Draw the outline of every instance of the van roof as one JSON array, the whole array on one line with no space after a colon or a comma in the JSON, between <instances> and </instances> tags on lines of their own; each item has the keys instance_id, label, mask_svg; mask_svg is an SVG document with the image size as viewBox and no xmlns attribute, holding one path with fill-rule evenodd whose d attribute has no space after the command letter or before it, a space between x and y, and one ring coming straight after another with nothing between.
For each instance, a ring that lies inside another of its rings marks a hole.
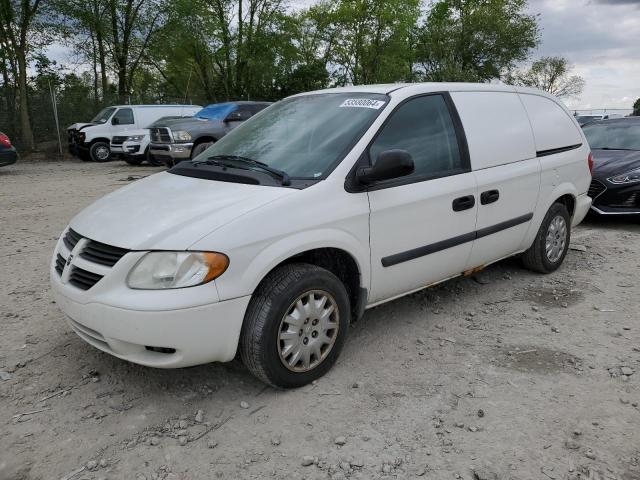
<instances>
[{"instance_id":1,"label":"van roof","mask_svg":"<svg viewBox=\"0 0 640 480\"><path fill-rule=\"evenodd\" d=\"M510 92L527 93L545 96L550 96L549 94L537 89L525 87L516 87L511 85L503 84L451 82L424 82L420 83L401 83L337 87L299 94L300 95L311 94L334 93L367 93L388 94L408 87L419 88L425 92L446 91L481 91Z\"/></svg>"}]
</instances>

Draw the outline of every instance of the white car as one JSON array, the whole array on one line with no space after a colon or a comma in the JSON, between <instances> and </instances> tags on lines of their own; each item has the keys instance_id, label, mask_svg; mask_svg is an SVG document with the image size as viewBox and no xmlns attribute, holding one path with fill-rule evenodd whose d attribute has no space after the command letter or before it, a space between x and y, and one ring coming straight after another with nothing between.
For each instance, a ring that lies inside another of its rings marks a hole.
<instances>
[{"instance_id":1,"label":"white car","mask_svg":"<svg viewBox=\"0 0 640 480\"><path fill-rule=\"evenodd\" d=\"M559 267L567 253L571 227L581 222L592 202L586 194L591 180L591 151L576 121L558 99L536 90L500 85L425 83L338 88L293 96L268 107L192 160L131 184L100 199L75 217L59 239L51 265L51 288L72 329L88 343L119 358L149 366L171 368L233 359L238 350L248 369L266 383L284 388L302 386L327 372L338 356L352 323L364 310L520 253L528 268L548 274Z\"/></svg>"},{"instance_id":2,"label":"white car","mask_svg":"<svg viewBox=\"0 0 640 480\"><path fill-rule=\"evenodd\" d=\"M111 159L110 143L113 136L131 136L130 132L145 128L159 119L166 116L189 116L200 110L201 106L187 105L120 105L107 107L102 110L88 123L75 123L67 128L68 146L69 152L85 160L101 162L107 161Z\"/></svg>"},{"instance_id":3,"label":"white car","mask_svg":"<svg viewBox=\"0 0 640 480\"><path fill-rule=\"evenodd\" d=\"M110 148L112 157L120 158L131 165L139 165L146 161L155 166L162 166L166 164L161 160L157 160L154 156L149 153L150 137L150 129L168 120L189 118L202 109L198 106L191 106L180 109L181 115L175 115L163 117L155 121L143 129L127 131L125 135L116 135L111 138Z\"/></svg>"}]
</instances>

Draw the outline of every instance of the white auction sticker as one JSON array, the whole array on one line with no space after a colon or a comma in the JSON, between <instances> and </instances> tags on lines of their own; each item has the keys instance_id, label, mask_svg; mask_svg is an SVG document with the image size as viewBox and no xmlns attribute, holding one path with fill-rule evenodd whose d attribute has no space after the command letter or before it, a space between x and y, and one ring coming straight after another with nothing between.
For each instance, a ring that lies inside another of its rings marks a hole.
<instances>
[{"instance_id":1,"label":"white auction sticker","mask_svg":"<svg viewBox=\"0 0 640 480\"><path fill-rule=\"evenodd\" d=\"M353 99L348 99L343 102L340 107L368 108L375 109L380 109L385 103L384 101L362 98L357 98Z\"/></svg>"}]
</instances>

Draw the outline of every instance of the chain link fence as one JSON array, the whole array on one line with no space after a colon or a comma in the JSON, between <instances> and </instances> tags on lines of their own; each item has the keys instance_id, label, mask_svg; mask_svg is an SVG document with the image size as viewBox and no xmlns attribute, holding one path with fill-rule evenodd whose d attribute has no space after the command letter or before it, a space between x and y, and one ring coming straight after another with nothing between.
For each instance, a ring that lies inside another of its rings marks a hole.
<instances>
[{"instance_id":1,"label":"chain link fence","mask_svg":"<svg viewBox=\"0 0 640 480\"><path fill-rule=\"evenodd\" d=\"M30 121L36 147L36 151L54 157L60 155L59 137L63 154L66 150L67 137L66 130L69 125L79 122L89 122L103 107L122 104L115 98L97 101L93 96L75 92L71 95L63 92L52 95L51 91L41 91L30 94L29 103ZM6 133L19 151L26 149L21 135L20 118L16 102L0 92L0 131ZM167 104L185 104L185 98L166 98L160 103ZM125 103L132 104L151 103L132 97ZM194 104L203 105L204 102L191 102L188 98L186 104Z\"/></svg>"}]
</instances>

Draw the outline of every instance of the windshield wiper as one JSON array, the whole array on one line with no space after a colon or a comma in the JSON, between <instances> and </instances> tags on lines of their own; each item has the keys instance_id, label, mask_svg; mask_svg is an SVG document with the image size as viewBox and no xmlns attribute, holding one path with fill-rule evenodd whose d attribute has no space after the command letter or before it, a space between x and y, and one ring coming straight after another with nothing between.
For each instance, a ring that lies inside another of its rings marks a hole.
<instances>
[{"instance_id":1,"label":"windshield wiper","mask_svg":"<svg viewBox=\"0 0 640 480\"><path fill-rule=\"evenodd\" d=\"M273 168L266 164L246 157L234 155L226 155L216 155L209 157L205 160L191 162L193 163L193 165L203 164L223 166L230 166L228 162L236 162L251 166L251 167L265 171L280 179L283 186L289 186L291 183L289 175L285 172L281 170Z\"/></svg>"}]
</instances>

